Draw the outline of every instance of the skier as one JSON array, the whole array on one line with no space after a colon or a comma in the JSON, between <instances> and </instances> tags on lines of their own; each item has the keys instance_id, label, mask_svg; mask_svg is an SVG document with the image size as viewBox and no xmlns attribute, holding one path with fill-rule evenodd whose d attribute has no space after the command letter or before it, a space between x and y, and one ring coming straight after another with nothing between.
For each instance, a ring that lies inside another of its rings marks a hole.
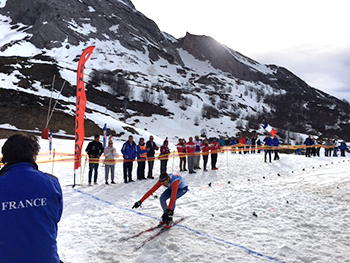
<instances>
[{"instance_id":1,"label":"skier","mask_svg":"<svg viewBox=\"0 0 350 263\"><path fill-rule=\"evenodd\" d=\"M160 222L165 228L169 228L172 224L172 220L174 212L176 200L185 194L188 190L188 186L186 181L180 176L172 173L168 174L166 173L162 173L159 178L156 184L138 201L133 205L132 209L140 207L145 200L159 188L163 185L168 188L162 193L160 199L160 203L163 210L162 221ZM169 204L167 206L166 200L170 198Z\"/></svg>"}]
</instances>

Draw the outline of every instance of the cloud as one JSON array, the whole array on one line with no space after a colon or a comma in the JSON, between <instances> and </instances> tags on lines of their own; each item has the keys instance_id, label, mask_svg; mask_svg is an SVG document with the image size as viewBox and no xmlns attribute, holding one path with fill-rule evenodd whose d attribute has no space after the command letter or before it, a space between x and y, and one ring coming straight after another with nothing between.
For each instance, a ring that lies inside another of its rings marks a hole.
<instances>
[{"instance_id":1,"label":"cloud","mask_svg":"<svg viewBox=\"0 0 350 263\"><path fill-rule=\"evenodd\" d=\"M250 57L264 64L275 64L286 68L302 79L310 85L342 100L345 99L350 102L350 73L350 45L314 45L308 45L296 46L285 49L260 53L254 53L250 54Z\"/></svg>"}]
</instances>

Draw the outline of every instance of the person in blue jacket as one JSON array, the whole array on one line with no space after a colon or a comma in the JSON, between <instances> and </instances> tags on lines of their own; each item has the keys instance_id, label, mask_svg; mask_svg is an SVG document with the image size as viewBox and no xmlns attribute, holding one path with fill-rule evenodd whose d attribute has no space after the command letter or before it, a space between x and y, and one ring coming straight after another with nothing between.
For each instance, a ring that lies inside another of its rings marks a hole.
<instances>
[{"instance_id":1,"label":"person in blue jacket","mask_svg":"<svg viewBox=\"0 0 350 263\"><path fill-rule=\"evenodd\" d=\"M267 162L267 155L269 155L269 162L271 162L271 152L272 152L271 148L273 145L272 139L270 134L269 134L264 138L263 142L264 142L265 149L263 150L265 151L264 158L265 162Z\"/></svg>"},{"instance_id":2,"label":"person in blue jacket","mask_svg":"<svg viewBox=\"0 0 350 263\"><path fill-rule=\"evenodd\" d=\"M26 262L45 263L58 263L60 260L57 251L57 225L60 220L63 209L63 200L61 187L56 177L39 171L35 161L40 149L37 137L32 135L16 134L8 138L2 148L2 161L5 165L0 171L0 263Z\"/></svg>"},{"instance_id":3,"label":"person in blue jacket","mask_svg":"<svg viewBox=\"0 0 350 263\"><path fill-rule=\"evenodd\" d=\"M122 147L121 152L123 155L124 160L123 165L124 183L133 182L132 177L133 161L136 159L137 155L137 146L135 142L133 140L133 136L129 134L129 138L128 141L124 143Z\"/></svg>"},{"instance_id":4,"label":"person in blue jacket","mask_svg":"<svg viewBox=\"0 0 350 263\"><path fill-rule=\"evenodd\" d=\"M274 160L278 160L280 159L278 153L279 141L276 135L275 135L272 140L272 145L274 148Z\"/></svg>"},{"instance_id":5,"label":"person in blue jacket","mask_svg":"<svg viewBox=\"0 0 350 263\"><path fill-rule=\"evenodd\" d=\"M305 156L307 157L311 157L311 151L312 139L310 135L305 139L304 143L306 147L306 151Z\"/></svg>"}]
</instances>

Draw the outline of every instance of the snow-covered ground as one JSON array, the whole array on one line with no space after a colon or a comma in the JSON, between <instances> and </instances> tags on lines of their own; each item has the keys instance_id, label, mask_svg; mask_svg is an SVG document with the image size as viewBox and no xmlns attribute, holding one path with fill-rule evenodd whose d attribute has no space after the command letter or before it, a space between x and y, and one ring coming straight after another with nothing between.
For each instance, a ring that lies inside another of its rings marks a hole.
<instances>
[{"instance_id":1,"label":"snow-covered ground","mask_svg":"<svg viewBox=\"0 0 350 263\"><path fill-rule=\"evenodd\" d=\"M64 194L64 212L59 226L58 245L60 257L64 263L159 262L262 262L350 262L350 194L349 157L325 157L307 158L290 154L280 154L280 160L269 163L263 163L263 154L235 154L226 152L219 154L218 163L219 170L204 172L197 170L197 174L180 173L188 181L190 191L177 201L175 219L185 217L184 221L150 242L138 251L133 250L153 233L147 233L135 238L124 241L124 239L157 224L162 213L159 202L160 190L143 203L143 207L136 210L130 209L157 180L145 180L127 184L123 184L122 163L116 165L116 185L104 185L104 167L99 166L98 186L87 186L87 164L82 178L79 169L76 175L77 183L83 180L84 185L72 187L74 176L72 161L52 163L43 162L46 157L39 158L39 168L43 171L53 173L59 178ZM60 158L61 152L71 153L74 146L73 140L54 139L54 147L57 153L56 160ZM178 159L169 159L168 172L179 173ZM41 140L43 152L47 149L48 141ZM160 162L156 161L154 171L158 174ZM116 142L115 146L120 154L121 143ZM136 163L134 163L133 179L136 179ZM1 147L5 140L0 140Z\"/></svg>"}]
</instances>

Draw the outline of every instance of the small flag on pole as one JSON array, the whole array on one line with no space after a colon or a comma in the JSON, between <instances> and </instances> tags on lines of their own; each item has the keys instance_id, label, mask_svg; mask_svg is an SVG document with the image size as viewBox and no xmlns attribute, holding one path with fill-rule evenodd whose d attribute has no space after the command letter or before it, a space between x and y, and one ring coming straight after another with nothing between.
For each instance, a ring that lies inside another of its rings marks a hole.
<instances>
[{"instance_id":1,"label":"small flag on pole","mask_svg":"<svg viewBox=\"0 0 350 263\"><path fill-rule=\"evenodd\" d=\"M103 147L106 148L107 142L107 126L105 123L103 130Z\"/></svg>"},{"instance_id":2,"label":"small flag on pole","mask_svg":"<svg viewBox=\"0 0 350 263\"><path fill-rule=\"evenodd\" d=\"M53 137L53 133L51 130L49 137L49 147L50 155L52 150Z\"/></svg>"},{"instance_id":3,"label":"small flag on pole","mask_svg":"<svg viewBox=\"0 0 350 263\"><path fill-rule=\"evenodd\" d=\"M264 121L264 129L270 133L272 135L270 136L275 136L277 133L277 131L272 127L268 124L266 123L268 122Z\"/></svg>"}]
</instances>

